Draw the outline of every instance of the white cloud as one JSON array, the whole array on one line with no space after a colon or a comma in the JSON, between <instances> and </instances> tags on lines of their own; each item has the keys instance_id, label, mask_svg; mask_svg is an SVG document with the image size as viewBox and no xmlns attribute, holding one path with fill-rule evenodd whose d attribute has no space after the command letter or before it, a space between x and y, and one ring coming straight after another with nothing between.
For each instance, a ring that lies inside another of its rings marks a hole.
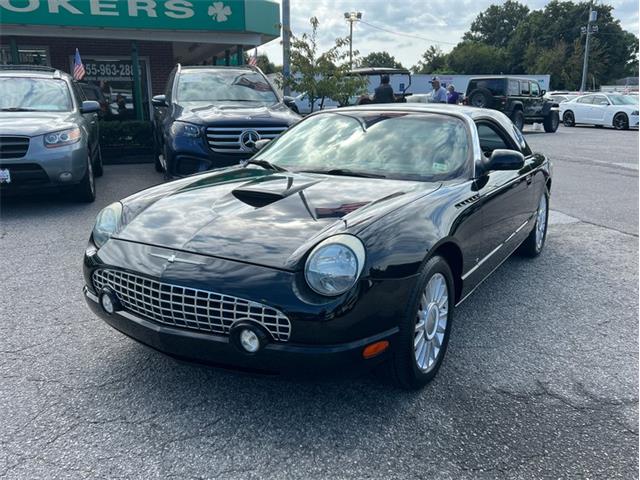
<instances>
[{"instance_id":1,"label":"white cloud","mask_svg":"<svg viewBox=\"0 0 640 480\"><path fill-rule=\"evenodd\" d=\"M462 37L475 17L495 1L487 0L450 0L446 2L428 2L424 0L404 0L400 2L389 0L290 0L291 30L296 34L310 31L309 18L315 16L319 21L320 47L327 50L336 38L348 35L348 24L344 19L344 12L358 10L362 12L364 21L391 31L434 40L426 41L381 31L364 24L354 24L354 47L362 56L374 51L387 51L407 67L414 65L430 45L437 44L445 51L450 50ZM610 0L608 3L614 6L614 16L620 19L622 28L638 34L638 0ZM277 39L257 49L265 53L277 64L282 63L282 52L281 39ZM542 9L548 0L533 0L524 2L532 9Z\"/></svg>"}]
</instances>

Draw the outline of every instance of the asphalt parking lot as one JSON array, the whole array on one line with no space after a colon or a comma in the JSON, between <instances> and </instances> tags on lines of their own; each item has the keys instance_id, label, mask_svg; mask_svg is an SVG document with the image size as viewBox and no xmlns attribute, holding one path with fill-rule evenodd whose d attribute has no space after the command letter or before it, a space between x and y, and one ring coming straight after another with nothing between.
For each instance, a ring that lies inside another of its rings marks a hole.
<instances>
[{"instance_id":1,"label":"asphalt parking lot","mask_svg":"<svg viewBox=\"0 0 640 480\"><path fill-rule=\"evenodd\" d=\"M98 199L93 205L82 205L50 195L3 199L0 220L0 378L0 478L22 479L85 478L194 478L431 478L435 479L552 478L638 478L638 133L606 129L561 127L555 135L533 132L526 135L533 148L551 155L555 166L551 204L552 212L546 250L537 260L510 259L458 309L447 357L437 379L420 393L402 392L373 378L317 382L249 376L178 363L120 335L90 313L82 297L81 257L96 213L106 204L162 179L149 164L105 167L105 176L98 180Z\"/></svg>"}]
</instances>

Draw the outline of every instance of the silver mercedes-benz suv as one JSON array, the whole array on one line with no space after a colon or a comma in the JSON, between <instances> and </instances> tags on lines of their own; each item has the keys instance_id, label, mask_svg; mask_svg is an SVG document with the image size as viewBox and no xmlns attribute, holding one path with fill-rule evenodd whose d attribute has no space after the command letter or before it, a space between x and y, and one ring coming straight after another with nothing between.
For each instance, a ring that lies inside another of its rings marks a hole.
<instances>
[{"instance_id":1,"label":"silver mercedes-benz suv","mask_svg":"<svg viewBox=\"0 0 640 480\"><path fill-rule=\"evenodd\" d=\"M102 175L102 162L99 144L97 113L101 108L98 102L85 100L83 93L71 76L55 69L22 65L0 66L0 190L9 192L30 189L41 189L47 187L61 187L71 190L78 201L92 202L95 198L95 186L94 177Z\"/></svg>"}]
</instances>

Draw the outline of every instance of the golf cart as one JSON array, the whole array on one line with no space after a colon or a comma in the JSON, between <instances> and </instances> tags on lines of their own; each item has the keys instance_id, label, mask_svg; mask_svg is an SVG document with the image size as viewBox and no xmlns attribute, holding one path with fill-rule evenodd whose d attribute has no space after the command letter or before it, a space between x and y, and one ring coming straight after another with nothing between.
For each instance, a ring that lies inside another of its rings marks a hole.
<instances>
[{"instance_id":1,"label":"golf cart","mask_svg":"<svg viewBox=\"0 0 640 480\"><path fill-rule=\"evenodd\" d=\"M413 95L410 93L406 93L411 84L411 73L408 69L400 68L374 67L363 67L359 68L355 68L350 71L350 74L364 76L377 76L382 77L382 75L389 75L390 77L393 75L405 75L409 78L407 84L401 83L400 85L401 89L398 94L394 92L395 102L400 103L405 103L408 96ZM371 93L369 97L374 97Z\"/></svg>"}]
</instances>

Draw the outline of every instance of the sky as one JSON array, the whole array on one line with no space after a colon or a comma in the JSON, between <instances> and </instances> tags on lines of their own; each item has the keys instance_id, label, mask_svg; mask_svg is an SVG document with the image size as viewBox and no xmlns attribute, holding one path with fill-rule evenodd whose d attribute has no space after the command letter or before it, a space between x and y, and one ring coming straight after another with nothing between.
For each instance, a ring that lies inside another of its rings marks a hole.
<instances>
[{"instance_id":1,"label":"sky","mask_svg":"<svg viewBox=\"0 0 640 480\"><path fill-rule=\"evenodd\" d=\"M450 0L438 2L422 0L331 0L290 0L291 27L295 36L310 31L309 17L316 16L320 23L319 29L320 47L324 51L334 44L335 38L348 35L349 29L344 17L344 11L362 11L362 21L395 33L385 32L364 23L354 23L353 46L363 56L373 51L387 51L406 67L415 65L425 50L431 45L439 45L445 53L458 43L477 15L492 4L504 2L487 0ZM637 34L639 26L638 13L639 7L638 0L611 0L606 2L614 7L614 16L620 20L623 28ZM275 64L282 64L282 47L279 38L257 49L259 53L266 53ZM544 0L520 1L533 10L543 8L548 2Z\"/></svg>"}]
</instances>

